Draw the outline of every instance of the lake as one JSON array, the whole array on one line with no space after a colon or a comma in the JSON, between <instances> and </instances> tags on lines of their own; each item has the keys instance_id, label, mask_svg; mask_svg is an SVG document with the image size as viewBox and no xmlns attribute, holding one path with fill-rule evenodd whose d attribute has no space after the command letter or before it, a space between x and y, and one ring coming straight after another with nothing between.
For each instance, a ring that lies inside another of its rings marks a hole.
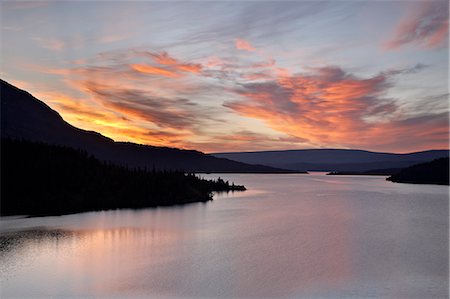
<instances>
[{"instance_id":1,"label":"lake","mask_svg":"<svg viewBox=\"0 0 450 299\"><path fill-rule=\"evenodd\" d=\"M0 246L0 278L2 298L50 297L115 298L374 298L448 298L449 186L397 184L385 181L385 177L359 176L326 176L322 173L304 174L225 174L220 177L246 186L249 191L217 194L212 202L152 209L92 212L55 217L20 218L4 217L0 220L2 234ZM208 178L215 178L220 175L201 175Z\"/></svg>"}]
</instances>

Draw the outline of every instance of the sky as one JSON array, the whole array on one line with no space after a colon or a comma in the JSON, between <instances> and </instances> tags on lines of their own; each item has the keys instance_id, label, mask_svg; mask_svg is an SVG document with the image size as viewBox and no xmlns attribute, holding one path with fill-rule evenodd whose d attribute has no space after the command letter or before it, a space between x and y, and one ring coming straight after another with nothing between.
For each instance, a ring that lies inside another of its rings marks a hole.
<instances>
[{"instance_id":1,"label":"sky","mask_svg":"<svg viewBox=\"0 0 450 299\"><path fill-rule=\"evenodd\" d=\"M275 150L313 148L348 148L401 153L432 149L449 149L449 62L448 45L449 1L361 1L229 1L163 2L141 1L1 2L1 61L0 78L27 91L60 113L65 120L78 127L99 132L115 140L212 152Z\"/></svg>"}]
</instances>

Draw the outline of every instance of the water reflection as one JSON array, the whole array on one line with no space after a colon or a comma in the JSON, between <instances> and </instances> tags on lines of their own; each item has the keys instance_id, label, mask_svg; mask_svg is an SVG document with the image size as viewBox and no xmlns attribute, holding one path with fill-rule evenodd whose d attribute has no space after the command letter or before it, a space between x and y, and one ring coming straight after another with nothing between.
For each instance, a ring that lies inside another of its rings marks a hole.
<instances>
[{"instance_id":1,"label":"water reflection","mask_svg":"<svg viewBox=\"0 0 450 299\"><path fill-rule=\"evenodd\" d=\"M7 254L16 251L21 250L22 248L30 246L33 243L38 243L45 242L53 238L57 243L62 238L69 236L68 232L61 230L51 230L44 228L37 228L23 231L15 232L11 233L5 232L0 236L0 257L3 258Z\"/></svg>"},{"instance_id":2,"label":"water reflection","mask_svg":"<svg viewBox=\"0 0 450 299\"><path fill-rule=\"evenodd\" d=\"M86 295L85 291L101 296L106 296L120 289L124 277L136 277L136 268L142 261L148 268L153 264L163 262L162 250L174 243L174 234L167 231L151 229L119 227L121 228L78 230L69 230L37 228L24 231L4 233L0 238L0 259L2 266L2 283L10 287L21 296L49 296L55 292L82 296ZM30 278L32 282L28 289L23 289L23 278ZM11 275L12 271L16 275ZM46 287L41 289L41 285Z\"/></svg>"},{"instance_id":3,"label":"water reflection","mask_svg":"<svg viewBox=\"0 0 450 299\"><path fill-rule=\"evenodd\" d=\"M191 204L183 207L86 213L59 217L47 217L23 219L2 219L0 243L0 273L2 297L59 297L72 296L84 298L139 297L202 298L265 298L269 297L310 298L359 298L372 297L407 298L446 298L448 289L448 186L408 186L386 182L381 178L332 178L316 175L309 176L293 175L230 175L229 179L247 186L249 191L215 195L215 201L205 204Z\"/></svg>"}]
</instances>

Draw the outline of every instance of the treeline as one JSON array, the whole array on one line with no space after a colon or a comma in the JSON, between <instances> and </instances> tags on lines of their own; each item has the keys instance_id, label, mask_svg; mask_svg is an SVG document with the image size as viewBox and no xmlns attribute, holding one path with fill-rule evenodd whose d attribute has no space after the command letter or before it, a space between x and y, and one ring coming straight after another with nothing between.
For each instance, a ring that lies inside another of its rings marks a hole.
<instances>
[{"instance_id":1,"label":"treeline","mask_svg":"<svg viewBox=\"0 0 450 299\"><path fill-rule=\"evenodd\" d=\"M220 179L214 181L201 179L192 174L186 174L180 171L159 171L144 169L132 169L102 162L82 151L76 150L71 148L19 140L1 139L1 215L53 215L66 214L86 211L125 208L138 208L181 204L195 202L204 202L212 199L212 191L245 190L245 187L228 183Z\"/></svg>"},{"instance_id":2,"label":"treeline","mask_svg":"<svg viewBox=\"0 0 450 299\"><path fill-rule=\"evenodd\" d=\"M449 185L449 158L440 158L432 161L415 165L402 169L400 172L389 177L387 180L394 182L405 183L424 184L428 184Z\"/></svg>"},{"instance_id":3,"label":"treeline","mask_svg":"<svg viewBox=\"0 0 450 299\"><path fill-rule=\"evenodd\" d=\"M403 169L401 168L387 168L385 169L376 169L364 171L333 171L326 174L329 175L376 175L374 176L381 175L379 176L391 175L395 174L401 171Z\"/></svg>"}]
</instances>

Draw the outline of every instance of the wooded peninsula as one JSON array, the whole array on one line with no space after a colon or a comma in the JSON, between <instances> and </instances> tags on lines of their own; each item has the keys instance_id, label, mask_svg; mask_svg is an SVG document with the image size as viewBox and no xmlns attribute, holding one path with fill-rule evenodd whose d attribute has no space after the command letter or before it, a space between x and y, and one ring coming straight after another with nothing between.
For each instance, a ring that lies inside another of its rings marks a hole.
<instances>
[{"instance_id":1,"label":"wooded peninsula","mask_svg":"<svg viewBox=\"0 0 450 299\"><path fill-rule=\"evenodd\" d=\"M1 143L2 148L1 155L1 215L58 215L89 211L125 208L137 208L163 206L199 202L205 202L211 200L214 191L239 191L246 190L244 186L230 183L221 179L213 180L207 180L198 177L194 174L181 171L166 171L150 169L130 168L100 161L86 152L67 147L27 141L2 138Z\"/></svg>"}]
</instances>

